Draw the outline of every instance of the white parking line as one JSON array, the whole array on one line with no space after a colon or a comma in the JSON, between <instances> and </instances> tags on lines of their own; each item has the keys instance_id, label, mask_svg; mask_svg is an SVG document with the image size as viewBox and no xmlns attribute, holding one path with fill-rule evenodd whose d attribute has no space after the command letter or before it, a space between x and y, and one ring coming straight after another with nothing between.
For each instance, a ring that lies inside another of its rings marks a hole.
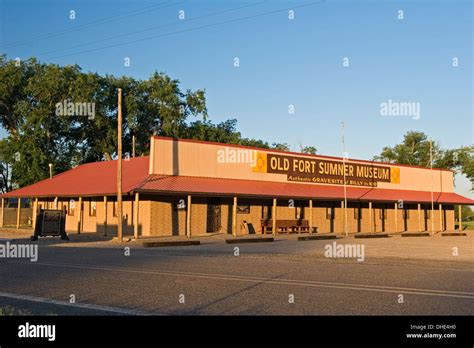
<instances>
[{"instance_id":1,"label":"white parking line","mask_svg":"<svg viewBox=\"0 0 474 348\"><path fill-rule=\"evenodd\" d=\"M205 279L234 281L283 285L332 288L348 290L365 291L405 294L459 298L474 299L474 293L457 291L395 287L376 285L354 284L348 283L326 282L303 280L281 279L230 275L224 274L201 273L176 271L158 270L150 270L120 267L101 266L81 264L72 264L41 262L31 263L19 261L12 261L12 262L25 264L82 269L132 273L169 276L182 277L191 277Z\"/></svg>"},{"instance_id":2,"label":"white parking line","mask_svg":"<svg viewBox=\"0 0 474 348\"><path fill-rule=\"evenodd\" d=\"M39 297L32 296L28 295L23 295L1 292L0 293L0 297L33 302L56 305L72 307L84 309L101 311L115 313L125 315L149 315L149 313L139 312L141 311L129 310L120 308L98 305L94 304L76 303L72 303L65 301L56 300Z\"/></svg>"}]
</instances>

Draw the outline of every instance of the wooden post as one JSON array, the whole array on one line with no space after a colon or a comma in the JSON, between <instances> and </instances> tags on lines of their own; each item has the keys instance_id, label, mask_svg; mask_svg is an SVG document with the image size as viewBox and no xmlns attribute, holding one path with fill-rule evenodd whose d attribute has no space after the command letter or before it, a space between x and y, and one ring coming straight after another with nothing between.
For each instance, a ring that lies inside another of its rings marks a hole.
<instances>
[{"instance_id":1,"label":"wooden post","mask_svg":"<svg viewBox=\"0 0 474 348\"><path fill-rule=\"evenodd\" d=\"M107 205L107 196L104 196L104 215L103 219L104 231L104 236L107 236L107 216L108 212Z\"/></svg>"},{"instance_id":2,"label":"wooden post","mask_svg":"<svg viewBox=\"0 0 474 348\"><path fill-rule=\"evenodd\" d=\"M237 198L235 195L233 198L232 217L232 234L235 238L237 235L237 223L236 218L237 218L236 214L237 208Z\"/></svg>"},{"instance_id":3,"label":"wooden post","mask_svg":"<svg viewBox=\"0 0 474 348\"><path fill-rule=\"evenodd\" d=\"M134 238L136 242L138 240L139 228L139 193L137 192L135 193L134 212Z\"/></svg>"},{"instance_id":4,"label":"wooden post","mask_svg":"<svg viewBox=\"0 0 474 348\"><path fill-rule=\"evenodd\" d=\"M421 232L421 205L419 202L417 206L418 210L418 232Z\"/></svg>"},{"instance_id":5,"label":"wooden post","mask_svg":"<svg viewBox=\"0 0 474 348\"><path fill-rule=\"evenodd\" d=\"M54 203L54 209L57 209L58 207L58 197L56 197L55 196L54 201L53 205Z\"/></svg>"},{"instance_id":6,"label":"wooden post","mask_svg":"<svg viewBox=\"0 0 474 348\"><path fill-rule=\"evenodd\" d=\"M36 221L38 206L38 198L35 198L33 202L32 220L32 225L34 231L36 225Z\"/></svg>"},{"instance_id":7,"label":"wooden post","mask_svg":"<svg viewBox=\"0 0 474 348\"><path fill-rule=\"evenodd\" d=\"M3 227L4 225L4 211L5 199L6 198L2 197L1 202L1 216L0 227Z\"/></svg>"},{"instance_id":8,"label":"wooden post","mask_svg":"<svg viewBox=\"0 0 474 348\"><path fill-rule=\"evenodd\" d=\"M117 156L117 218L117 238L119 242L123 242L122 219L122 90L120 87L118 90L118 127L117 125L118 133L118 137L117 141L118 145Z\"/></svg>"},{"instance_id":9,"label":"wooden post","mask_svg":"<svg viewBox=\"0 0 474 348\"><path fill-rule=\"evenodd\" d=\"M277 199L275 198L273 199L272 214L272 232L275 237L276 235L276 217Z\"/></svg>"},{"instance_id":10,"label":"wooden post","mask_svg":"<svg viewBox=\"0 0 474 348\"><path fill-rule=\"evenodd\" d=\"M459 220L458 229L461 233L462 229L462 208L461 210L462 206L460 205L458 205L458 218Z\"/></svg>"},{"instance_id":11,"label":"wooden post","mask_svg":"<svg viewBox=\"0 0 474 348\"><path fill-rule=\"evenodd\" d=\"M373 216L372 207L372 202L369 202L369 211L370 227L370 232L372 233L374 232L373 219L374 221L372 214Z\"/></svg>"},{"instance_id":12,"label":"wooden post","mask_svg":"<svg viewBox=\"0 0 474 348\"><path fill-rule=\"evenodd\" d=\"M442 205L440 202L439 207L439 217L440 227L440 231L443 232L443 218L442 209Z\"/></svg>"},{"instance_id":13,"label":"wooden post","mask_svg":"<svg viewBox=\"0 0 474 348\"><path fill-rule=\"evenodd\" d=\"M311 198L309 201L309 224L310 234L312 234L313 228L313 202Z\"/></svg>"},{"instance_id":14,"label":"wooden post","mask_svg":"<svg viewBox=\"0 0 474 348\"><path fill-rule=\"evenodd\" d=\"M186 225L186 229L187 237L190 238L191 238L191 203L192 205L191 195L188 195L187 198L187 206Z\"/></svg>"},{"instance_id":15,"label":"wooden post","mask_svg":"<svg viewBox=\"0 0 474 348\"><path fill-rule=\"evenodd\" d=\"M399 232L398 231L398 204L396 201L394 204L394 211L395 217L394 221L395 223L395 233Z\"/></svg>"},{"instance_id":16,"label":"wooden post","mask_svg":"<svg viewBox=\"0 0 474 348\"><path fill-rule=\"evenodd\" d=\"M17 213L16 228L19 229L20 227L20 222L21 206L21 199L19 196L18 201Z\"/></svg>"},{"instance_id":17,"label":"wooden post","mask_svg":"<svg viewBox=\"0 0 474 348\"><path fill-rule=\"evenodd\" d=\"M82 230L82 197L79 197L78 208L78 234L80 234Z\"/></svg>"}]
</instances>

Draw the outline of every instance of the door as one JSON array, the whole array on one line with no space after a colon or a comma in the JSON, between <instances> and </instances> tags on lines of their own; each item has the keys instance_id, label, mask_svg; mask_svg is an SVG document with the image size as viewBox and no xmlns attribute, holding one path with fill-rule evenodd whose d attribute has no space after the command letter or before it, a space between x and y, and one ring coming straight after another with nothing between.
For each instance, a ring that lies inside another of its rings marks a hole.
<instances>
[{"instance_id":1,"label":"door","mask_svg":"<svg viewBox=\"0 0 474 348\"><path fill-rule=\"evenodd\" d=\"M219 198L209 198L207 201L207 221L206 232L211 233L215 232L219 232L221 228L221 203Z\"/></svg>"}]
</instances>

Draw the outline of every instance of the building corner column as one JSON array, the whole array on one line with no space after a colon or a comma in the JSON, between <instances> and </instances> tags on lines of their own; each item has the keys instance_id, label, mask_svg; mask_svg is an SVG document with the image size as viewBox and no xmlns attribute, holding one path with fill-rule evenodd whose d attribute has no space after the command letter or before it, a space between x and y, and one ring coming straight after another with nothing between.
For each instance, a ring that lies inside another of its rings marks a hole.
<instances>
[{"instance_id":1,"label":"building corner column","mask_svg":"<svg viewBox=\"0 0 474 348\"><path fill-rule=\"evenodd\" d=\"M309 201L309 233L312 234L313 228L313 201L311 198Z\"/></svg>"}]
</instances>

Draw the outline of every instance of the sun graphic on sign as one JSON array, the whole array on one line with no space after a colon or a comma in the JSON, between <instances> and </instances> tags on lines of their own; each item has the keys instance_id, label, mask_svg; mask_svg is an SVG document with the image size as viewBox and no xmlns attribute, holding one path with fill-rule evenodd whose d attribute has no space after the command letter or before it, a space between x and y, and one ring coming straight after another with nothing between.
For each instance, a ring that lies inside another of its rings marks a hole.
<instances>
[{"instance_id":1,"label":"sun graphic on sign","mask_svg":"<svg viewBox=\"0 0 474 348\"><path fill-rule=\"evenodd\" d=\"M400 168L392 167L391 168L391 174L390 178L391 178L390 182L393 183L400 183Z\"/></svg>"},{"instance_id":2,"label":"sun graphic on sign","mask_svg":"<svg viewBox=\"0 0 474 348\"><path fill-rule=\"evenodd\" d=\"M267 172L267 154L263 152L256 152L256 159L255 164L252 168L253 173L254 172L265 173Z\"/></svg>"}]
</instances>

